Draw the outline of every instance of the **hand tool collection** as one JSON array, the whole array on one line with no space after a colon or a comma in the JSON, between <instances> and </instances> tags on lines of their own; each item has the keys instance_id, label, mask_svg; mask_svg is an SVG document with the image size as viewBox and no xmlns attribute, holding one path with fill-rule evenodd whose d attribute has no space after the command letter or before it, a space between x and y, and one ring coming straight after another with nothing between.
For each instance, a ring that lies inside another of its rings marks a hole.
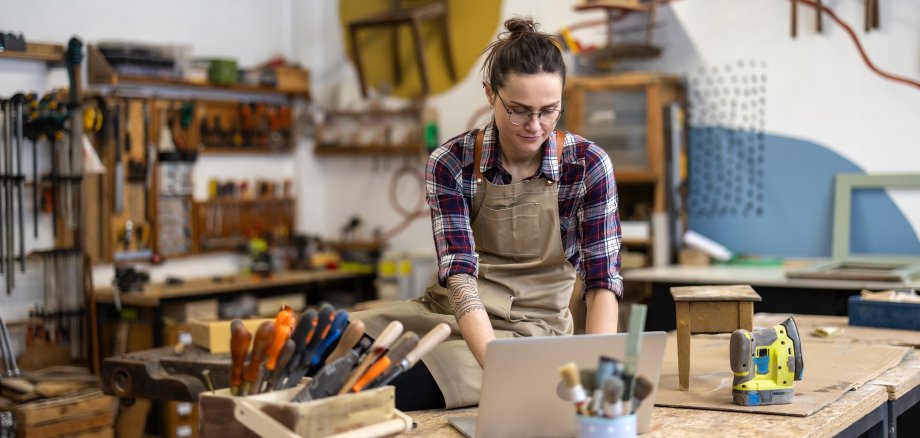
<instances>
[{"instance_id":1,"label":"hand tool collection","mask_svg":"<svg viewBox=\"0 0 920 438\"><path fill-rule=\"evenodd\" d=\"M293 218L292 181L288 179L274 181L267 179L255 179L251 185L248 179L235 180L231 179L221 182L216 179L211 179L208 186L209 200L199 204L204 216L204 225L198 237L200 247L204 249L235 248L243 246L254 236L271 236L271 242L284 243L288 239Z\"/></svg>"},{"instance_id":2,"label":"hand tool collection","mask_svg":"<svg viewBox=\"0 0 920 438\"><path fill-rule=\"evenodd\" d=\"M361 320L349 321L348 312L325 304L317 310L308 309L297 318L289 306L284 305L273 320L262 323L253 336L239 319L231 322L231 367L230 382L231 394L240 396L294 387L305 377L313 377L296 395L291 401L302 402L384 386L413 366L426 354L450 335L450 327L443 323L436 326L422 338L412 331L403 332L403 325L397 321L391 322L375 341L364 335L365 326ZM252 343L248 364L246 359Z\"/></svg>"},{"instance_id":3,"label":"hand tool collection","mask_svg":"<svg viewBox=\"0 0 920 438\"><path fill-rule=\"evenodd\" d=\"M244 148L269 147L276 150L281 149L290 144L291 129L293 121L290 105L275 105L264 103L240 103L235 113L224 113L225 118L215 114L211 119L203 118L200 123L200 138L205 147L225 147Z\"/></svg>"},{"instance_id":4,"label":"hand tool collection","mask_svg":"<svg viewBox=\"0 0 920 438\"><path fill-rule=\"evenodd\" d=\"M44 298L43 305L32 308L29 313L29 324L26 335L26 346L30 345L38 338L54 345L69 346L71 360L85 360L86 344L87 340L84 335L84 319L85 311L84 282L87 278L85 257L82 251L75 249L52 249L34 252L41 257L43 268L42 277Z\"/></svg>"},{"instance_id":5,"label":"hand tool collection","mask_svg":"<svg viewBox=\"0 0 920 438\"><path fill-rule=\"evenodd\" d=\"M2 377L20 377L20 372L11 345L7 327L4 321L0 317L0 353L3 357L3 366L4 368Z\"/></svg>"}]
</instances>

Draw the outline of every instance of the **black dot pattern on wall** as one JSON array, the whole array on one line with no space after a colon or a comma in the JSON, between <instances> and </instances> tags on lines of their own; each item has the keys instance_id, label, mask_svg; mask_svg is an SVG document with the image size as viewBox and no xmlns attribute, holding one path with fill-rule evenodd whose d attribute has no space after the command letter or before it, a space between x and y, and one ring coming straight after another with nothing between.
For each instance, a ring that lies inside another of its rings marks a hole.
<instances>
[{"instance_id":1,"label":"black dot pattern on wall","mask_svg":"<svg viewBox=\"0 0 920 438\"><path fill-rule=\"evenodd\" d=\"M689 126L689 178L688 210L691 215L706 218L728 217L747 218L763 216L765 162L764 133L766 113L767 62L741 59L734 62L700 68L688 74Z\"/></svg>"}]
</instances>

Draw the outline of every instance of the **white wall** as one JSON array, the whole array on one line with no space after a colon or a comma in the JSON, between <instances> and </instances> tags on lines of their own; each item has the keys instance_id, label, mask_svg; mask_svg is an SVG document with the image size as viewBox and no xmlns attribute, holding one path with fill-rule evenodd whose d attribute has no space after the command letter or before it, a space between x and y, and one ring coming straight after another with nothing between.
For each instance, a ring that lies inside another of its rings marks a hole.
<instances>
[{"instance_id":1,"label":"white wall","mask_svg":"<svg viewBox=\"0 0 920 438\"><path fill-rule=\"evenodd\" d=\"M655 62L623 66L687 73L698 67L749 58L768 61L767 131L804 138L830 147L870 172L920 171L920 153L916 145L916 122L920 109L920 90L884 80L866 70L849 38L827 19L824 34L815 34L811 8L801 7L800 36L795 41L788 37L788 0L685 0L661 8L655 42L664 47L664 56ZM329 107L344 87L346 95L356 93L356 78L344 51L336 1L163 0L158 2L105 0L45 0L36 4L11 0L0 0L0 29L22 31L32 40L62 43L75 33L86 42L115 39L192 45L195 56L231 56L244 65L253 65L276 53L286 54L310 68L316 102ZM352 214L362 215L368 229L393 227L402 220L389 204L388 189L392 173L404 164L404 158L314 158L310 141L302 139L292 157L204 157L197 174L200 194L209 175L279 175L295 178L298 197L298 229L333 237ZM862 0L830 1L836 13L855 27L871 58L879 67L899 75L920 79L920 1L881 2L881 29L866 35L861 30ZM441 115L441 140L466 130L469 116L485 104L477 68L456 87L430 99ZM603 17L597 12L575 13L573 0L505 0L501 16L532 15L551 33L569 24ZM0 61L0 96L20 90L42 90L67 83L62 73L46 74L42 66L29 62ZM234 271L240 262L233 256L171 261L153 272L155 278L171 275L207 275ZM418 220L390 243L393 250L434 257L429 220ZM41 295L26 280L11 299L1 298L0 317L15 319L24 317L24 309ZM896 192L894 199L920 234L920 196ZM398 188L398 198L403 205L414 205L419 189L406 180ZM588 42L603 39L603 26L578 31L575 36ZM110 282L111 270L97 269L96 284ZM630 17L622 25L642 24L641 17ZM407 163L420 172L425 168L420 160Z\"/></svg>"},{"instance_id":2,"label":"white wall","mask_svg":"<svg viewBox=\"0 0 920 438\"><path fill-rule=\"evenodd\" d=\"M246 0L198 0L191 2L178 0L150 1L91 0L76 2L61 0L47 0L37 3L8 0L0 0L0 30L23 32L28 40L63 44L75 34L88 44L104 40L125 40L163 44L191 45L195 57L234 57L242 67L255 65L276 54L291 54L294 39L290 36L294 25L292 7L300 2L285 0L250 1ZM207 181L211 176L235 175L243 177L295 178L295 169L306 167L295 163L307 160L305 140L300 142L293 156L256 157L250 156L207 156L200 159L196 172L197 183L196 194L203 198ZM42 64L34 62L0 60L0 96L7 96L22 90L43 92L53 87L67 86L66 77L60 69L48 73ZM238 272L240 259L232 255L219 255L172 261L150 271L154 280L162 280L168 275L193 277ZM30 306L42 301L39 263L31 263L25 279L17 278L17 288L11 297L0 296L0 316L8 320L24 319ZM50 247L50 221L43 217L42 240L34 241L27 235L27 250ZM110 284L112 276L112 267L101 266L94 270L95 285ZM298 179L297 192L302 195L311 195L310 187ZM310 224L309 219L299 218L298 225Z\"/></svg>"},{"instance_id":3,"label":"white wall","mask_svg":"<svg viewBox=\"0 0 920 438\"><path fill-rule=\"evenodd\" d=\"M824 34L814 31L814 11L800 5L799 38L789 38L789 0L685 0L659 8L655 42L664 49L662 58L649 62L624 63L618 68L658 70L685 76L702 66L719 65L742 59L766 61L768 74L766 132L803 138L828 147L870 172L920 172L920 150L917 146L916 124L920 111L920 89L884 80L867 69L846 33L825 15ZM863 0L842 0L829 3L837 15L854 27L871 59L883 70L920 81L920 1L881 2L881 29L865 34L861 29ZM357 210L366 216L379 217L374 224L394 223L387 206L385 189L389 172L372 170L372 159L323 160L329 199L326 204L329 230ZM467 120L485 104L477 69L456 86L430 100L439 110L442 141L468 129ZM357 87L343 48L336 7L327 1L315 9L323 18L323 62L320 67L323 85ZM603 18L599 12L574 12L575 0L555 1L505 0L502 5L502 20L513 15L532 15L549 33L575 23ZM920 192L896 191L890 194L920 236ZM408 235L392 242L394 248L428 252L433 246L424 226L417 224ZM585 42L601 42L605 37L605 26L577 30L576 37ZM616 25L619 29L645 25L645 16L637 14Z\"/></svg>"}]
</instances>

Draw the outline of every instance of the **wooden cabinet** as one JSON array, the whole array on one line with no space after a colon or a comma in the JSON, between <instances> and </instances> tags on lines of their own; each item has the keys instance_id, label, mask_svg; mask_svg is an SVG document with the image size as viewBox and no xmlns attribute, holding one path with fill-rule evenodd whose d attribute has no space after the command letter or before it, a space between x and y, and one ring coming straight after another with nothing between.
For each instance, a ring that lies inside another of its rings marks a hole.
<instances>
[{"instance_id":1,"label":"wooden cabinet","mask_svg":"<svg viewBox=\"0 0 920 438\"><path fill-rule=\"evenodd\" d=\"M620 214L624 232L623 245L627 251L643 253L645 264L651 264L653 247L670 249L678 231L669 225L667 231L658 230L653 233L651 224L653 220L672 225L679 220L679 190L675 190L680 183L681 151L683 147L683 117L675 116L674 111L682 112L684 98L682 85L677 77L658 73L633 72L612 75L589 77L568 77L564 94L564 117L562 122L565 129L592 141L605 150L611 158L620 196ZM667 242L654 242L659 238Z\"/></svg>"}]
</instances>

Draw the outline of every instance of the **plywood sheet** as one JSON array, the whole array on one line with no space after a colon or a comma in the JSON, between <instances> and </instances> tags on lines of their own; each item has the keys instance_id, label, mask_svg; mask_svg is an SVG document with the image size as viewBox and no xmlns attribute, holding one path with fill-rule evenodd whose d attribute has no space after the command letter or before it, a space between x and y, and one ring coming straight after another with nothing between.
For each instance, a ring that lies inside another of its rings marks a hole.
<instances>
[{"instance_id":1,"label":"plywood sheet","mask_svg":"<svg viewBox=\"0 0 920 438\"><path fill-rule=\"evenodd\" d=\"M678 384L677 337L672 333L668 339L655 405L664 406L799 416L811 415L838 399L848 391L859 386L898 364L907 352L909 348L883 345L872 345L856 343L829 343L803 339L803 351L805 368L804 380L795 383L795 395L793 404L749 407L735 405L732 401L731 388L733 374L729 365L729 335L696 335L691 338L690 391L679 391Z\"/></svg>"}]
</instances>

